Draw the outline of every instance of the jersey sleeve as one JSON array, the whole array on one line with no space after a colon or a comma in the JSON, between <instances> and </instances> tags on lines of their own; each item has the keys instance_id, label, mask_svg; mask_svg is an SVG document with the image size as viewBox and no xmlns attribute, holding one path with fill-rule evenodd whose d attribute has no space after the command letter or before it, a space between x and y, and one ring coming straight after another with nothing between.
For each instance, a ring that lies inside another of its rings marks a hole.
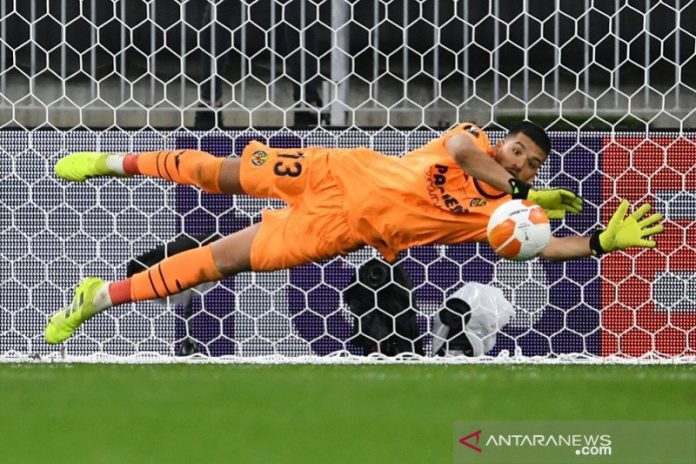
<instances>
[{"instance_id":1,"label":"jersey sleeve","mask_svg":"<svg viewBox=\"0 0 696 464\"><path fill-rule=\"evenodd\" d=\"M490 156L492 155L492 151L489 138L485 132L481 128L474 124L469 122L459 124L442 135L442 142L445 147L447 141L453 136L459 134L464 134L473 140L478 148Z\"/></svg>"}]
</instances>

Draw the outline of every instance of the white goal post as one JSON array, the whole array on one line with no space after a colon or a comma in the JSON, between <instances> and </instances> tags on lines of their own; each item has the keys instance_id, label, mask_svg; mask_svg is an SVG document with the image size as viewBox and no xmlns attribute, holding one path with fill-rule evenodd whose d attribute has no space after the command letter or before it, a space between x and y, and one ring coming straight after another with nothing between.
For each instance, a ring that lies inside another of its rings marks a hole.
<instances>
[{"instance_id":1,"label":"white goal post","mask_svg":"<svg viewBox=\"0 0 696 464\"><path fill-rule=\"evenodd\" d=\"M412 279L413 308L423 358L431 361L434 321L446 300L465 282L481 282L501 289L516 311L487 356L507 362L525 360L693 360L696 355L696 168L696 1L617 2L501 2L337 0L182 1L139 2L134 0L29 2L0 0L0 243L0 359L172 360L191 351L218 360L339 360L364 354L355 343L362 329L346 303L346 291L359 268L378 254L371 247L325 262L267 274L244 273L197 292L189 304L138 303L110 310L89 322L59 349L42 341L47 316L68 303L79 278L94 274L110 280L124 278L131 259L177 238L230 233L259 219L262 208L280 206L280 202L210 195L150 178L112 179L71 186L55 178L52 165L68 152L81 150L126 151L196 148L221 156L237 155L252 136L275 146L367 146L396 157L422 145L456 121L473 120L487 129L492 141L500 140L511 121L528 118L548 127L554 149L536 182L575 189L587 200L584 214L554 224L556 234L588 234L606 222L621 197L635 203L648 201L665 216L666 228L655 250L629 251L564 263L502 261L485 244L419 247L402 254L397 261Z\"/></svg>"}]
</instances>

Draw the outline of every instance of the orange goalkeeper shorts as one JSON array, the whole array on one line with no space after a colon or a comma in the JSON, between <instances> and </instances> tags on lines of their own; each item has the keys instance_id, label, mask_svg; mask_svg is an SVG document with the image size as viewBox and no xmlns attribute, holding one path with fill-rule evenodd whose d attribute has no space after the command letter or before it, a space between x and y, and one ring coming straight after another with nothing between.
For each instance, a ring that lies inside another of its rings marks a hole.
<instances>
[{"instance_id":1,"label":"orange goalkeeper shorts","mask_svg":"<svg viewBox=\"0 0 696 464\"><path fill-rule=\"evenodd\" d=\"M257 141L253 141L244 148L241 158L240 180L243 190L252 197L281 199L288 204L287 208L275 210L263 210L260 230L255 237L251 250L251 268L255 271L269 271L288 268L348 253L362 246L363 242L357 238L349 226L344 211L344 196L331 174L328 163L328 156L333 149L315 147L303 149L273 149Z\"/></svg>"}]
</instances>

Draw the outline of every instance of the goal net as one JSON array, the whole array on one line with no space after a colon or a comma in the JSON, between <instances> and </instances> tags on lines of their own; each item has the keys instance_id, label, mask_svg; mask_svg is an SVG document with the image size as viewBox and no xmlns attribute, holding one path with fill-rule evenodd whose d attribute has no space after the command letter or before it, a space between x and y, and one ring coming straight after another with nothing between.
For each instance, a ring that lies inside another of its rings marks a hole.
<instances>
[{"instance_id":1,"label":"goal net","mask_svg":"<svg viewBox=\"0 0 696 464\"><path fill-rule=\"evenodd\" d=\"M267 274L244 273L195 291L190 301L146 302L118 307L91 320L61 347L47 346L42 337L48 316L69 303L78 280L92 274L111 280L124 278L131 260L182 236L201 240L213 233L227 234L259 221L262 209L282 206L280 202L210 194L148 178L115 178L70 185L54 177L53 164L70 151L94 150L118 152L193 148L234 157L251 138L275 147L322 146L367 146L396 157L424 144L455 122L473 120L485 128L495 143L512 121L528 118L548 127L554 148L536 183L571 188L586 200L584 214L551 224L556 235L588 234L607 222L620 199L650 203L665 216L665 229L655 250L633 250L569 262L499 260L486 244L417 247L401 254L397 262L412 279L412 305L402 313L387 315L392 321L411 310L417 329L410 342L421 344L424 359L434 359L436 322L446 300L467 282L478 282L499 288L515 310L509 322L498 330L488 356L498 359L692 359L696 354L696 207L696 110L696 3L692 1L626 2L566 2L312 1L93 1L18 2L0 0L0 173L1 177L0 358L135 359L154 355L163 360L194 352L217 359L339 359L366 354L357 344L361 336L379 342L404 337L393 324L382 339L368 332L346 303L346 294L360 268L378 255L371 247L332 260Z\"/></svg>"}]
</instances>

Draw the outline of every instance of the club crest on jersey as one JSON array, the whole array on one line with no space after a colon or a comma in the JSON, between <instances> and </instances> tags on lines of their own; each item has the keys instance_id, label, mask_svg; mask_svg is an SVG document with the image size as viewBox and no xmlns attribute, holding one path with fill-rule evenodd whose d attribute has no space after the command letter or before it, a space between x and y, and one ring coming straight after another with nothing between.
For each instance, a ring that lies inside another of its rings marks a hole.
<instances>
[{"instance_id":1,"label":"club crest on jersey","mask_svg":"<svg viewBox=\"0 0 696 464\"><path fill-rule=\"evenodd\" d=\"M254 166L258 167L262 166L267 162L268 158L268 153L262 150L256 150L251 156L251 164Z\"/></svg>"},{"instance_id":2,"label":"club crest on jersey","mask_svg":"<svg viewBox=\"0 0 696 464\"><path fill-rule=\"evenodd\" d=\"M487 201L485 199L477 198L473 198L470 202L470 207L482 207L487 205Z\"/></svg>"}]
</instances>

